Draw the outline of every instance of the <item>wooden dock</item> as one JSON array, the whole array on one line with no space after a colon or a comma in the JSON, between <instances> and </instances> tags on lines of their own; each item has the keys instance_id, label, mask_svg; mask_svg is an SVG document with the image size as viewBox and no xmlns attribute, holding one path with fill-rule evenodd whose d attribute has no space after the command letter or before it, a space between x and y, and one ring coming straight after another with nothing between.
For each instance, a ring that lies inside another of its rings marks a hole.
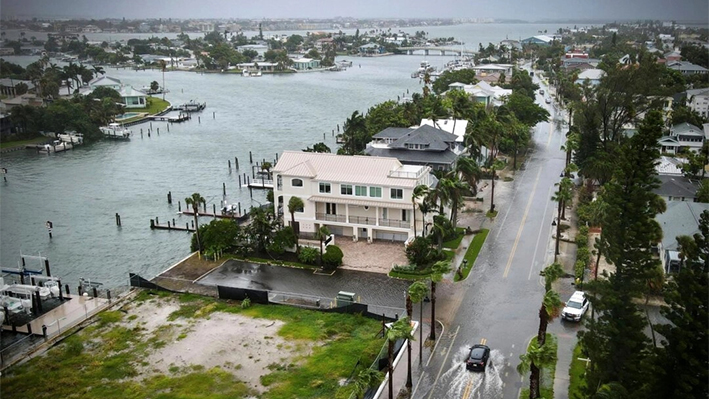
<instances>
[{"instance_id":1,"label":"wooden dock","mask_svg":"<svg viewBox=\"0 0 709 399\"><path fill-rule=\"evenodd\" d=\"M181 114L177 116L157 115L151 117L152 120L157 121L164 121L172 123L178 123L190 120L191 118L190 114L188 113L181 113Z\"/></svg>"},{"instance_id":2,"label":"wooden dock","mask_svg":"<svg viewBox=\"0 0 709 399\"><path fill-rule=\"evenodd\" d=\"M242 215L235 213L220 213L198 212L197 217L208 217L224 219L231 219L239 221L245 220L249 215ZM181 214L193 216L195 213L191 210L180 211Z\"/></svg>"},{"instance_id":3,"label":"wooden dock","mask_svg":"<svg viewBox=\"0 0 709 399\"><path fill-rule=\"evenodd\" d=\"M165 230L172 230L181 231L194 232L195 230L194 228L190 228L188 223L186 223L185 227L177 226L176 224L170 225L172 224L168 221L167 225L163 225L156 223L155 219L150 219L150 228L152 229Z\"/></svg>"},{"instance_id":4,"label":"wooden dock","mask_svg":"<svg viewBox=\"0 0 709 399\"><path fill-rule=\"evenodd\" d=\"M255 189L272 189L274 188L273 184L273 180L265 179L255 179L251 180L249 177L246 184L242 185L242 187L245 187Z\"/></svg>"}]
</instances>

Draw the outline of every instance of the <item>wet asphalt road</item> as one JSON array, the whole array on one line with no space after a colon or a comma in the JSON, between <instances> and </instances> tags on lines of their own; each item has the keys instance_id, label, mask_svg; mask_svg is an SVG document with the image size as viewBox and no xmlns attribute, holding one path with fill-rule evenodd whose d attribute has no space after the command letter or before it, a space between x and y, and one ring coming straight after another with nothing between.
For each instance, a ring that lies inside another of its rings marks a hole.
<instances>
[{"instance_id":1,"label":"wet asphalt road","mask_svg":"<svg viewBox=\"0 0 709 399\"><path fill-rule=\"evenodd\" d=\"M564 153L560 150L566 130L558 131L555 122L537 124L534 134L534 148L522 171L517 172L512 189L504 192L506 197L495 195L499 213L482 250L468 279L457 286L447 285L439 294L439 300L449 302L449 311L441 315L447 327L429 364L423 370L414 398L517 398L523 383L515 368L530 339L535 336L538 326L538 313L545 288L538 272L553 261L552 219L556 216L556 204L551 198L564 166ZM478 343L486 343L492 350L490 368L484 373L467 372L463 365L469 346ZM543 102L549 88L539 84L546 92L545 96L537 95L537 102L548 108L553 122L557 111ZM569 325L560 329L568 337L574 336L579 325Z\"/></svg>"},{"instance_id":2,"label":"wet asphalt road","mask_svg":"<svg viewBox=\"0 0 709 399\"><path fill-rule=\"evenodd\" d=\"M348 270L338 270L331 276L313 274L313 270L288 268L230 260L200 280L199 284L228 286L233 287L273 291L283 293L294 293L293 287L297 287L297 294L332 299L336 297L339 291L353 292L358 295L360 302L370 305L370 311L378 314L382 312L391 317L397 314L401 316L405 307L405 292L409 285L408 281L393 279L381 274Z\"/></svg>"}]
</instances>

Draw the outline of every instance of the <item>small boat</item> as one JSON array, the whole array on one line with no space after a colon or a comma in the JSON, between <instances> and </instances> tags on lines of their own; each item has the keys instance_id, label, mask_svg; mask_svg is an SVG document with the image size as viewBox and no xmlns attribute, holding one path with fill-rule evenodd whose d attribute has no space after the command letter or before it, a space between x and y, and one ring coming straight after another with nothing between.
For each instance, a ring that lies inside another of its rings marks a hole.
<instances>
[{"instance_id":1,"label":"small boat","mask_svg":"<svg viewBox=\"0 0 709 399\"><path fill-rule=\"evenodd\" d=\"M429 62L425 60L420 62L420 66L416 72L412 73L411 77L414 78L423 78L427 73L429 74L435 71L436 69L435 67L431 66Z\"/></svg>"},{"instance_id":2,"label":"small boat","mask_svg":"<svg viewBox=\"0 0 709 399\"><path fill-rule=\"evenodd\" d=\"M84 139L82 134L71 131L68 132L55 135L57 136L55 137L63 142L74 144L83 144Z\"/></svg>"},{"instance_id":3,"label":"small boat","mask_svg":"<svg viewBox=\"0 0 709 399\"><path fill-rule=\"evenodd\" d=\"M56 140L51 144L46 144L37 148L37 151L49 154L52 153L61 152L69 150L73 148L73 144L67 142L63 142L60 140Z\"/></svg>"},{"instance_id":4,"label":"small boat","mask_svg":"<svg viewBox=\"0 0 709 399\"><path fill-rule=\"evenodd\" d=\"M20 313L23 309L23 305L22 301L18 298L7 296L0 296L0 306L7 309L9 313L14 313L12 314Z\"/></svg>"},{"instance_id":5,"label":"small boat","mask_svg":"<svg viewBox=\"0 0 709 399\"><path fill-rule=\"evenodd\" d=\"M40 299L46 299L50 297L51 293L50 289L46 287L35 286L33 285L14 284L6 286L4 290L9 293L18 294L34 295L35 292L39 292Z\"/></svg>"},{"instance_id":6,"label":"small boat","mask_svg":"<svg viewBox=\"0 0 709 399\"><path fill-rule=\"evenodd\" d=\"M106 138L116 139L121 140L129 140L132 133L130 130L117 123L112 123L107 126L101 127L99 128Z\"/></svg>"},{"instance_id":7,"label":"small boat","mask_svg":"<svg viewBox=\"0 0 709 399\"><path fill-rule=\"evenodd\" d=\"M250 73L248 69L243 69L242 74L242 76L247 77L251 76L250 75Z\"/></svg>"},{"instance_id":8,"label":"small boat","mask_svg":"<svg viewBox=\"0 0 709 399\"><path fill-rule=\"evenodd\" d=\"M59 287L59 283L57 281L53 280L49 280L44 283L44 288L45 286L49 290L52 297L60 296L59 295L61 287ZM41 292L40 295L41 297Z\"/></svg>"},{"instance_id":9,"label":"small boat","mask_svg":"<svg viewBox=\"0 0 709 399\"><path fill-rule=\"evenodd\" d=\"M261 77L262 75L261 71L259 69L258 71L252 72L251 72L249 76L252 77Z\"/></svg>"},{"instance_id":10,"label":"small boat","mask_svg":"<svg viewBox=\"0 0 709 399\"><path fill-rule=\"evenodd\" d=\"M202 103L199 103L193 100L191 100L188 102L173 108L173 110L179 110L187 112L197 112L202 111L205 107L206 109L206 102Z\"/></svg>"}]
</instances>

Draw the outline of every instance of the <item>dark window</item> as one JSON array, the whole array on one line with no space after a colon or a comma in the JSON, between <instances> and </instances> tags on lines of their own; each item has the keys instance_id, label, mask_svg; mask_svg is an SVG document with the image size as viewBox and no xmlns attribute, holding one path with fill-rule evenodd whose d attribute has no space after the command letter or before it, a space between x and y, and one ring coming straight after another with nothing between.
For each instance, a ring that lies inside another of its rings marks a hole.
<instances>
[{"instance_id":1,"label":"dark window","mask_svg":"<svg viewBox=\"0 0 709 399\"><path fill-rule=\"evenodd\" d=\"M303 187L303 180L301 179L292 179L291 182L292 186L295 187Z\"/></svg>"}]
</instances>

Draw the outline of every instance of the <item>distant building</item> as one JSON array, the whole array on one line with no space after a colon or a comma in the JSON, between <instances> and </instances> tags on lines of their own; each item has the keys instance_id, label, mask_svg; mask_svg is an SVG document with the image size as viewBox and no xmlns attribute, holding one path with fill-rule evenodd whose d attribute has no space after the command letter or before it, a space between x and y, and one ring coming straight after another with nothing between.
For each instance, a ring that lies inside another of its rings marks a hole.
<instances>
[{"instance_id":1,"label":"distant building","mask_svg":"<svg viewBox=\"0 0 709 399\"><path fill-rule=\"evenodd\" d=\"M673 126L670 130L670 134L661 138L658 140L662 153L674 154L686 151L690 151L696 153L700 151L705 140L705 131L689 123L683 123Z\"/></svg>"},{"instance_id":2,"label":"distant building","mask_svg":"<svg viewBox=\"0 0 709 399\"><path fill-rule=\"evenodd\" d=\"M601 77L605 76L605 71L598 69L589 69L585 70L579 74L577 79L575 83L580 85L585 84L583 83L587 81L593 86L600 84Z\"/></svg>"},{"instance_id":3,"label":"distant building","mask_svg":"<svg viewBox=\"0 0 709 399\"><path fill-rule=\"evenodd\" d=\"M370 55L381 54L385 52L384 48L380 45L375 43L369 43L359 47L359 51L360 55Z\"/></svg>"},{"instance_id":4,"label":"distant building","mask_svg":"<svg viewBox=\"0 0 709 399\"><path fill-rule=\"evenodd\" d=\"M692 111L696 112L700 115L705 118L709 118L709 88L702 88L700 89L687 90L686 95L687 99L686 104Z\"/></svg>"},{"instance_id":5,"label":"distant building","mask_svg":"<svg viewBox=\"0 0 709 399\"><path fill-rule=\"evenodd\" d=\"M500 105L502 104L502 98L512 94L512 89L504 89L498 86L494 86L484 81L481 81L471 85L456 82L449 84L449 90L457 89L465 91L474 101L482 103L487 106L491 104Z\"/></svg>"},{"instance_id":6,"label":"distant building","mask_svg":"<svg viewBox=\"0 0 709 399\"><path fill-rule=\"evenodd\" d=\"M307 70L316 69L320 67L320 60L307 58L302 58L293 60L293 68L300 71Z\"/></svg>"},{"instance_id":7,"label":"distant building","mask_svg":"<svg viewBox=\"0 0 709 399\"><path fill-rule=\"evenodd\" d=\"M538 36L534 36L521 40L522 45L535 45L548 46L552 44L554 40L554 38L550 36L544 35L536 35Z\"/></svg>"},{"instance_id":8,"label":"distant building","mask_svg":"<svg viewBox=\"0 0 709 399\"><path fill-rule=\"evenodd\" d=\"M667 62L666 65L669 68L678 71L684 75L705 74L709 72L709 70L699 65L684 61L674 61L672 62Z\"/></svg>"}]
</instances>

